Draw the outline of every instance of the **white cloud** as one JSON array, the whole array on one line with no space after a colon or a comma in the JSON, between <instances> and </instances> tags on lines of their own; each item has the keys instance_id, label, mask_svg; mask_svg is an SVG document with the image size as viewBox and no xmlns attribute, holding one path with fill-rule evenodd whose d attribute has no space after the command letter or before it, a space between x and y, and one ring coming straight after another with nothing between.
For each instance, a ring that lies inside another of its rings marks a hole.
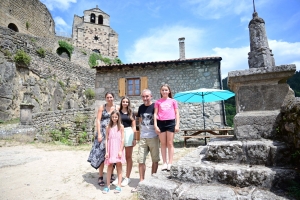
<instances>
[{"instance_id":1,"label":"white cloud","mask_svg":"<svg viewBox=\"0 0 300 200\"><path fill-rule=\"evenodd\" d=\"M179 58L179 47L178 38L185 37L186 57L190 58L193 57L199 57L201 37L203 35L203 31L200 29L178 25L168 26L162 28L152 29L149 34L144 37L140 38L135 41L133 46L129 48L125 53L126 58L127 62L133 63L138 62L144 62L164 60L174 60Z\"/></svg>"},{"instance_id":2,"label":"white cloud","mask_svg":"<svg viewBox=\"0 0 300 200\"><path fill-rule=\"evenodd\" d=\"M221 72L222 78L224 78L228 76L228 72L237 70L241 70L248 69L248 52L250 51L250 47L248 45L247 47L233 48L225 47L227 48L221 48L217 47L213 49L213 53L214 52L211 56L218 56L222 57L221 66Z\"/></svg>"},{"instance_id":3,"label":"white cloud","mask_svg":"<svg viewBox=\"0 0 300 200\"><path fill-rule=\"evenodd\" d=\"M71 26L66 23L62 18L58 16L59 17L56 17L54 18L56 31L58 32L62 32L67 33L71 27Z\"/></svg>"},{"instance_id":4,"label":"white cloud","mask_svg":"<svg viewBox=\"0 0 300 200\"><path fill-rule=\"evenodd\" d=\"M221 68L222 78L228 77L228 72L238 70L242 70L249 69L248 62L248 52L250 51L250 47L248 45L247 47L233 48L227 48L229 47L223 48L217 47L213 49L214 54L213 52L212 56L218 56L222 57ZM291 43L282 41L269 40L269 46L274 54L275 62L276 66L286 64L296 64L297 70L298 72L300 69L300 42Z\"/></svg>"},{"instance_id":5,"label":"white cloud","mask_svg":"<svg viewBox=\"0 0 300 200\"><path fill-rule=\"evenodd\" d=\"M67 10L70 6L71 3L75 3L78 1L76 0L41 0L41 2L45 4L49 10L54 10L52 9L57 8L61 10Z\"/></svg>"},{"instance_id":6,"label":"white cloud","mask_svg":"<svg viewBox=\"0 0 300 200\"><path fill-rule=\"evenodd\" d=\"M244 46L235 48L225 47L217 47L210 49L202 45L205 39L203 34L205 33L202 29L177 25L154 29L150 31L147 35L135 41L134 45L125 52L126 59L128 63L145 62L167 60L174 60L179 58L179 50L178 37L185 37L186 58L195 58L209 56L222 56L221 67L222 78L228 77L228 72L232 71L249 69L248 62L248 54L250 51L250 46ZM300 70L300 42L291 43L283 41L269 40L269 47L273 50L276 66L284 64L296 64L297 68L297 71Z\"/></svg>"}]
</instances>

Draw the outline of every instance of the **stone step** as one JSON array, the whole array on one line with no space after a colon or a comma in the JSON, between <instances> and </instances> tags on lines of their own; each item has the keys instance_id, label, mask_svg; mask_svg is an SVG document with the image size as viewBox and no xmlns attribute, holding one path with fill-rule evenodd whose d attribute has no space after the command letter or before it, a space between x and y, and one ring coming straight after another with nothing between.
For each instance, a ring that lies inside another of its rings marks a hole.
<instances>
[{"instance_id":1,"label":"stone step","mask_svg":"<svg viewBox=\"0 0 300 200\"><path fill-rule=\"evenodd\" d=\"M170 179L167 178L168 173L164 172L159 172L153 175L149 178L139 183L138 188L138 195L139 199L146 200L153 199L176 200L185 200L189 199L199 200L232 199L236 199L251 200L255 199L274 200L284 200L289 199L283 196L279 196L272 192L255 187L248 187L242 188L232 187L220 184L210 184L204 185L192 183L180 182L176 180Z\"/></svg>"},{"instance_id":2,"label":"stone step","mask_svg":"<svg viewBox=\"0 0 300 200\"><path fill-rule=\"evenodd\" d=\"M270 189L275 185L287 180L292 180L296 175L295 170L289 168L271 167L267 167L260 165L251 165L232 163L217 163L203 160L204 153L209 147L201 147L196 150L190 153L186 156L179 160L176 164L172 165L170 173L170 178L181 181L202 184L211 184L216 183L230 185L236 187L245 187L254 186L259 188Z\"/></svg>"},{"instance_id":3,"label":"stone step","mask_svg":"<svg viewBox=\"0 0 300 200\"><path fill-rule=\"evenodd\" d=\"M216 162L235 163L254 165L277 166L286 166L290 165L291 161L291 152L289 147L285 143L266 139L241 141L218 138L210 141L207 145L207 149L204 159L210 161Z\"/></svg>"}]
</instances>

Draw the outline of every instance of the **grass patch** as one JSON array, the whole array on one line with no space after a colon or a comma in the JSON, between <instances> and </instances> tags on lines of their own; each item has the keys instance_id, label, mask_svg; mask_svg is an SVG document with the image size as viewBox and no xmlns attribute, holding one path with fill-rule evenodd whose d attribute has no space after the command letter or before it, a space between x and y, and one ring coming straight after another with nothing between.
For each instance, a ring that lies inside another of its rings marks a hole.
<instances>
[{"instance_id":1,"label":"grass patch","mask_svg":"<svg viewBox=\"0 0 300 200\"><path fill-rule=\"evenodd\" d=\"M20 118L16 118L6 121L1 121L0 119L0 125L16 124L20 123Z\"/></svg>"}]
</instances>

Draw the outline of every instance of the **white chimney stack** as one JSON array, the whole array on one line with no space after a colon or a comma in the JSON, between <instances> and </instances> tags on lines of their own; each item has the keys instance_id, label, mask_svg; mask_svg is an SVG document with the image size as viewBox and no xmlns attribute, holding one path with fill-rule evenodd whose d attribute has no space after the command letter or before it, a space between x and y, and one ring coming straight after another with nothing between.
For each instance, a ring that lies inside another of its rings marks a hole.
<instances>
[{"instance_id":1,"label":"white chimney stack","mask_svg":"<svg viewBox=\"0 0 300 200\"><path fill-rule=\"evenodd\" d=\"M185 39L186 38L182 37L178 39L179 43L179 48L180 58L178 59L183 60L185 59Z\"/></svg>"}]
</instances>

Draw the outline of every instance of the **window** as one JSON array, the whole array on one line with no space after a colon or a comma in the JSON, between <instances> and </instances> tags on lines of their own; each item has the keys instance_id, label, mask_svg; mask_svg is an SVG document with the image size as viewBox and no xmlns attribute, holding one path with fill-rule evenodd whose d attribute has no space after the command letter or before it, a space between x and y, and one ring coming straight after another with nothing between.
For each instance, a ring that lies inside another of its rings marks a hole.
<instances>
[{"instance_id":1,"label":"window","mask_svg":"<svg viewBox=\"0 0 300 200\"><path fill-rule=\"evenodd\" d=\"M98 17L98 24L103 24L103 17L104 16L100 15Z\"/></svg>"},{"instance_id":2,"label":"window","mask_svg":"<svg viewBox=\"0 0 300 200\"><path fill-rule=\"evenodd\" d=\"M95 18L95 14L93 13L92 12L90 22L93 23L95 23L96 19Z\"/></svg>"},{"instance_id":3,"label":"window","mask_svg":"<svg viewBox=\"0 0 300 200\"><path fill-rule=\"evenodd\" d=\"M120 78L119 81L119 95L120 97L125 96L139 96L144 89L148 88L147 79L147 77L139 77L137 78Z\"/></svg>"},{"instance_id":4,"label":"window","mask_svg":"<svg viewBox=\"0 0 300 200\"><path fill-rule=\"evenodd\" d=\"M138 78L130 78L132 79L127 79L127 95L130 96L136 96L140 95L140 79Z\"/></svg>"}]
</instances>

